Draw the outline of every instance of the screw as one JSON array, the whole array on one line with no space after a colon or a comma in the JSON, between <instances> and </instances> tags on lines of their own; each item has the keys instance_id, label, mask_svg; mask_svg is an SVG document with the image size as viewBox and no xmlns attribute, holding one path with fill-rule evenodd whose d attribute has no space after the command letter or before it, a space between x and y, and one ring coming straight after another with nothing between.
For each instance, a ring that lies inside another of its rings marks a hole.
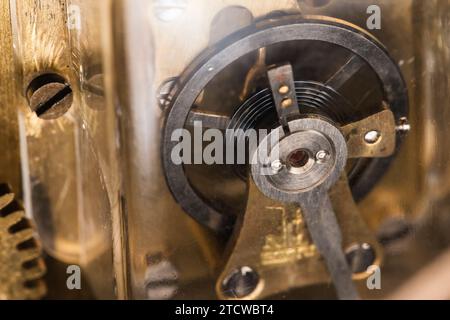
<instances>
[{"instance_id":1,"label":"screw","mask_svg":"<svg viewBox=\"0 0 450 320\"><path fill-rule=\"evenodd\" d=\"M289 98L284 99L281 103L281 105L282 109L286 109L290 108L293 104L293 100Z\"/></svg>"},{"instance_id":2,"label":"screw","mask_svg":"<svg viewBox=\"0 0 450 320\"><path fill-rule=\"evenodd\" d=\"M402 117L401 119L400 117L399 123L396 127L396 131L397 131L404 134L404 133L408 133L411 129L411 126L407 118L406 117Z\"/></svg>"},{"instance_id":3,"label":"screw","mask_svg":"<svg viewBox=\"0 0 450 320\"><path fill-rule=\"evenodd\" d=\"M165 110L170 104L172 99L171 93L172 95L172 90L177 86L178 82L178 78L176 77L171 77L173 78L166 79L160 86L158 90L158 103L161 110Z\"/></svg>"},{"instance_id":4,"label":"screw","mask_svg":"<svg viewBox=\"0 0 450 320\"><path fill-rule=\"evenodd\" d=\"M316 160L318 163L322 163L326 162L326 161L329 157L329 152L328 152L325 150L321 150L317 152L316 156Z\"/></svg>"},{"instance_id":5,"label":"screw","mask_svg":"<svg viewBox=\"0 0 450 320\"><path fill-rule=\"evenodd\" d=\"M281 171L283 167L283 163L279 160L276 160L271 163L271 168L275 174L276 173L277 173Z\"/></svg>"},{"instance_id":6,"label":"screw","mask_svg":"<svg viewBox=\"0 0 450 320\"><path fill-rule=\"evenodd\" d=\"M36 77L29 83L26 94L31 110L36 113L37 116L42 119L49 120L56 119L64 115L70 108L73 102L73 93L71 87L63 77L57 74L51 73L47 73Z\"/></svg>"},{"instance_id":7,"label":"screw","mask_svg":"<svg viewBox=\"0 0 450 320\"><path fill-rule=\"evenodd\" d=\"M370 244L366 243L358 244L353 245L346 249L346 258L349 265L353 273L357 274L361 273L366 272L369 267L375 263L376 257L376 253Z\"/></svg>"},{"instance_id":8,"label":"screw","mask_svg":"<svg viewBox=\"0 0 450 320\"><path fill-rule=\"evenodd\" d=\"M381 133L380 132L375 130L370 130L372 131L367 132L364 137L365 142L369 144L373 144L378 143L381 137Z\"/></svg>"},{"instance_id":9,"label":"screw","mask_svg":"<svg viewBox=\"0 0 450 320\"><path fill-rule=\"evenodd\" d=\"M285 95L289 93L290 91L290 90L289 86L285 85L283 85L279 88L279 92L281 95Z\"/></svg>"},{"instance_id":10,"label":"screw","mask_svg":"<svg viewBox=\"0 0 450 320\"><path fill-rule=\"evenodd\" d=\"M171 22L175 20L186 10L187 6L187 0L155 0L154 3L155 14L160 21L167 22Z\"/></svg>"},{"instance_id":11,"label":"screw","mask_svg":"<svg viewBox=\"0 0 450 320\"><path fill-rule=\"evenodd\" d=\"M222 291L225 296L230 298L234 298L241 299L246 297L255 291L259 283L259 275L250 267L245 266L234 270L225 278L222 284Z\"/></svg>"},{"instance_id":12,"label":"screw","mask_svg":"<svg viewBox=\"0 0 450 320\"><path fill-rule=\"evenodd\" d=\"M179 285L178 282L179 276L177 268L165 257L163 253L159 252L158 253L149 255L146 258L148 266L145 275L145 287L148 300L168 300L173 298L177 294Z\"/></svg>"}]
</instances>

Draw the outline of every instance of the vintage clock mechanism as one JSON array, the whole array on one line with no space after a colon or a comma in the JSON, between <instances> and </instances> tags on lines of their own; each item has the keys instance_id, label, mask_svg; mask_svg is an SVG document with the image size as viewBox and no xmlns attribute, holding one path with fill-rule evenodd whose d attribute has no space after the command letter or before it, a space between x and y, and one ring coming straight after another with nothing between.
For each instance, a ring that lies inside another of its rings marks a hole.
<instances>
[{"instance_id":1,"label":"vintage clock mechanism","mask_svg":"<svg viewBox=\"0 0 450 320\"><path fill-rule=\"evenodd\" d=\"M227 37L206 50L188 67L174 87L165 119L161 146L165 176L173 196L186 213L228 242L217 278L216 290L219 298L228 299L268 298L287 290L331 281L339 299L358 299L355 280L367 277L369 268L379 265L382 258L380 246L360 215L356 203L373 188L389 167L401 145L403 134L399 129L408 115L408 94L401 72L382 44L367 32L345 21L319 16L288 15L268 16ZM239 161L233 154L228 160L207 164L193 160L180 163L173 161L173 151L182 140L173 139L173 132L179 129L190 131L216 129L223 133L223 145L232 142L237 146L245 145L246 154L245 161ZM256 145L247 133L251 130L257 132L268 131L267 136L259 136Z\"/></svg>"}]
</instances>

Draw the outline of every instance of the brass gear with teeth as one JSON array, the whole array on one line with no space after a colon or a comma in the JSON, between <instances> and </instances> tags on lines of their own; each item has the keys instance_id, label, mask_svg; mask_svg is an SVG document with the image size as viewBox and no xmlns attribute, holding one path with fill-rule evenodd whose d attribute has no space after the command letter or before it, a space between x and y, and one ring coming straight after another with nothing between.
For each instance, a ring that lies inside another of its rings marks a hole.
<instances>
[{"instance_id":1,"label":"brass gear with teeth","mask_svg":"<svg viewBox=\"0 0 450 320\"><path fill-rule=\"evenodd\" d=\"M34 231L25 215L24 210L15 198L14 194L10 192L10 188L4 185L0 185L0 300L23 300L28 299L32 300L42 298L46 293L46 286L42 278L46 272L46 268L41 256L41 249L34 237Z\"/></svg>"}]
</instances>

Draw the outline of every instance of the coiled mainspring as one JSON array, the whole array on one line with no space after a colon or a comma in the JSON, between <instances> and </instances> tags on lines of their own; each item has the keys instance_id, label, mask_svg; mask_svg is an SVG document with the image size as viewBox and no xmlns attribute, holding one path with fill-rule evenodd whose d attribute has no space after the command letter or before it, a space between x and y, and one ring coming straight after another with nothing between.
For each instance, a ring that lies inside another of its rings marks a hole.
<instances>
[{"instance_id":1,"label":"coiled mainspring","mask_svg":"<svg viewBox=\"0 0 450 320\"><path fill-rule=\"evenodd\" d=\"M319 114L330 118L338 123L345 123L353 110L351 104L340 94L331 88L318 82L306 81L295 81L295 89L298 103L301 108L301 112L305 114ZM231 120L228 128L236 130L241 128L244 132L249 129L261 127L261 122L265 123L264 119L270 118L277 123L276 114L276 109L270 89L264 89L251 97L242 104L235 112Z\"/></svg>"}]
</instances>

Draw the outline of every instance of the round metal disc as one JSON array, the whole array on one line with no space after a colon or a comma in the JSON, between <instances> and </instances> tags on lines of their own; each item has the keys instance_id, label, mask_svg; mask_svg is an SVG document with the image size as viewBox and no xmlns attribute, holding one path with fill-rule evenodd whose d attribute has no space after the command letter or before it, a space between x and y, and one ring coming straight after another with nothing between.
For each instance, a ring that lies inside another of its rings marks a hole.
<instances>
[{"instance_id":1,"label":"round metal disc","mask_svg":"<svg viewBox=\"0 0 450 320\"><path fill-rule=\"evenodd\" d=\"M251 168L253 179L260 190L268 197L283 202L294 203L298 201L298 194L309 192L319 186L327 191L337 181L345 166L347 158L347 148L345 138L337 127L329 122L318 118L307 118L294 120L289 123L290 134L286 137L282 127L275 130L260 143L260 147L266 150L259 150L255 153ZM302 148L306 150L313 150L313 156L321 150L327 150L331 156L327 161L323 163L313 160L313 164L306 171L299 174L293 172L287 167L277 173L269 174L265 174L264 164L273 162L274 160L281 159L286 163L286 154L297 148ZM270 146L270 142L274 133L280 141L276 145ZM271 150L267 150L267 147L271 147L277 151L274 159ZM264 157L268 158L267 162Z\"/></svg>"}]
</instances>

